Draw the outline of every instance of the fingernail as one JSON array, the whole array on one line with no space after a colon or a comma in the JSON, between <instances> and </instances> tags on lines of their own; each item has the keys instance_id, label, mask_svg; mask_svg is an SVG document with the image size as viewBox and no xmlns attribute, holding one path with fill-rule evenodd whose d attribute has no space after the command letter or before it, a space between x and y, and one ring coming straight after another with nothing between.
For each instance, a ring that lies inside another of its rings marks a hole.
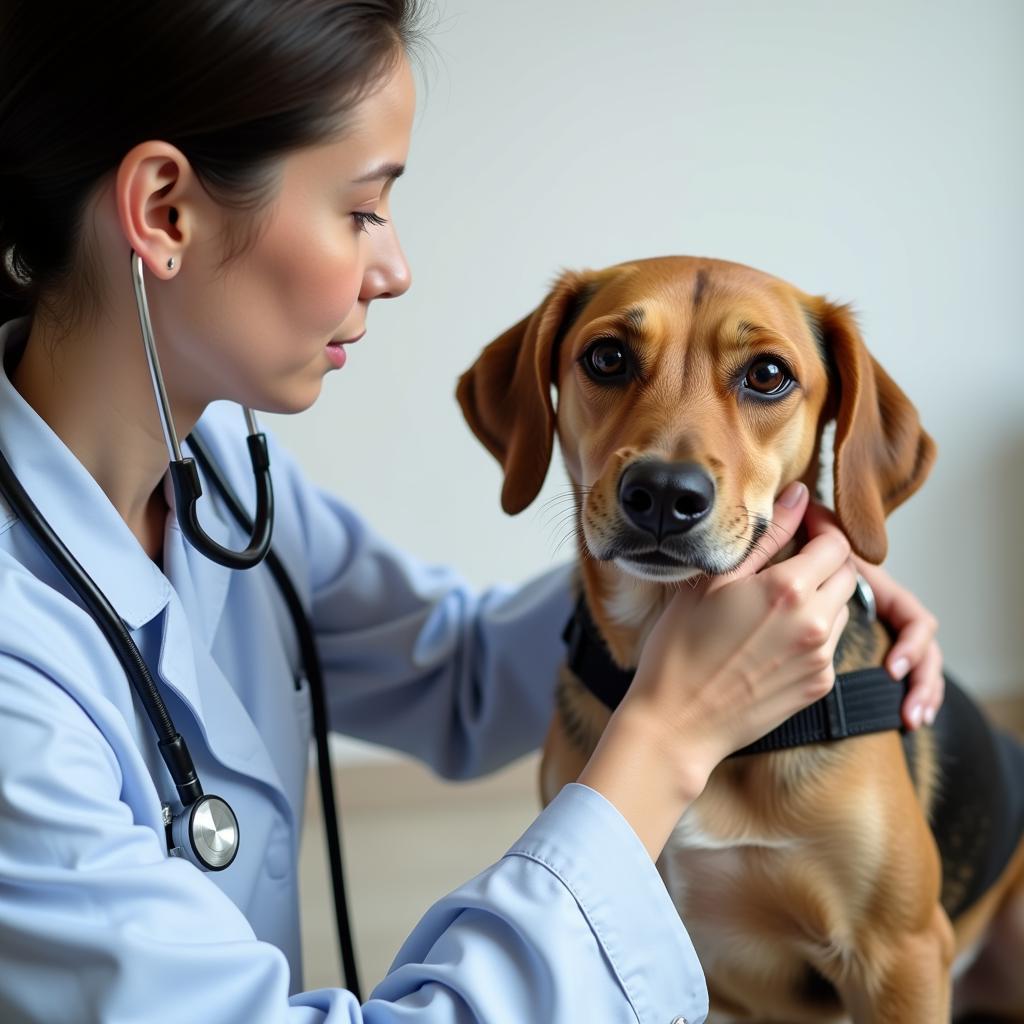
<instances>
[{"instance_id":1,"label":"fingernail","mask_svg":"<svg viewBox=\"0 0 1024 1024\"><path fill-rule=\"evenodd\" d=\"M909 670L909 662L907 658L901 656L891 663L890 670L894 678L898 680L902 680Z\"/></svg>"},{"instance_id":2,"label":"fingernail","mask_svg":"<svg viewBox=\"0 0 1024 1024\"><path fill-rule=\"evenodd\" d=\"M779 497L779 503L784 507L789 508L793 508L799 503L807 489L805 485L800 481L796 481L788 486Z\"/></svg>"},{"instance_id":3,"label":"fingernail","mask_svg":"<svg viewBox=\"0 0 1024 1024\"><path fill-rule=\"evenodd\" d=\"M924 713L924 721L929 726L933 724L936 716L936 710L930 706Z\"/></svg>"},{"instance_id":4,"label":"fingernail","mask_svg":"<svg viewBox=\"0 0 1024 1024\"><path fill-rule=\"evenodd\" d=\"M912 727L916 729L920 726L923 713L922 706L918 705L911 710L910 717Z\"/></svg>"}]
</instances>

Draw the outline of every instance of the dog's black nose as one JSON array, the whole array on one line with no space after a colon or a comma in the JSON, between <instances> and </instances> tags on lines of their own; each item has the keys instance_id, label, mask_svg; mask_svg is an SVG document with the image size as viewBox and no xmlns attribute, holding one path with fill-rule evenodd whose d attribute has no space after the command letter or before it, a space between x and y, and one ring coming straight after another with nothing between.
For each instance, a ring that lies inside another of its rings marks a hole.
<instances>
[{"instance_id":1,"label":"dog's black nose","mask_svg":"<svg viewBox=\"0 0 1024 1024\"><path fill-rule=\"evenodd\" d=\"M715 494L714 482L705 469L696 463L670 463L654 460L642 460L633 463L623 472L619 484L619 502L625 515L632 524L653 534L658 539L687 531L703 519L713 507Z\"/></svg>"}]
</instances>

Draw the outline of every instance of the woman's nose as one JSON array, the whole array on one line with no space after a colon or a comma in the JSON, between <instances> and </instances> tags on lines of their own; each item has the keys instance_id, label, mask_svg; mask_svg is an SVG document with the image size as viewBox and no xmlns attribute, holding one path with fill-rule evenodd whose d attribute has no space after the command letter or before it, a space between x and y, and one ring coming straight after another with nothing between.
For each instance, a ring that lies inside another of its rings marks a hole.
<instances>
[{"instance_id":1,"label":"woman's nose","mask_svg":"<svg viewBox=\"0 0 1024 1024\"><path fill-rule=\"evenodd\" d=\"M411 285L411 273L396 232L392 229L379 234L376 239L373 253L365 271L360 299L365 302L378 298L390 298L397 297L405 293Z\"/></svg>"}]
</instances>

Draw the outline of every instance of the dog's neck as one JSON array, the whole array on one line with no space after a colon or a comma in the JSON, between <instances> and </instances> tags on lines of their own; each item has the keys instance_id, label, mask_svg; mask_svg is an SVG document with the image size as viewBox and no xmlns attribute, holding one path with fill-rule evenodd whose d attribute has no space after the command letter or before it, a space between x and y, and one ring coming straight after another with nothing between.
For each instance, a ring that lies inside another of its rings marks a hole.
<instances>
[{"instance_id":1,"label":"dog's neck","mask_svg":"<svg viewBox=\"0 0 1024 1024\"><path fill-rule=\"evenodd\" d=\"M636 667L640 651L656 621L673 594L672 588L665 585L634 578L611 563L597 563L585 560L583 564L582 577L583 590L592 616L615 662L622 668Z\"/></svg>"}]
</instances>

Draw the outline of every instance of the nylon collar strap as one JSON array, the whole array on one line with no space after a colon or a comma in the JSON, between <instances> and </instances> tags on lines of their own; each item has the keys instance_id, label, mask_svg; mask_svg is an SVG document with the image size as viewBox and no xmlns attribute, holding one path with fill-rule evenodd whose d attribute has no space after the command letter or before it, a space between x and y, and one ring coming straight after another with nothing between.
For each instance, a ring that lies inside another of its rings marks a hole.
<instances>
[{"instance_id":1,"label":"nylon collar strap","mask_svg":"<svg viewBox=\"0 0 1024 1024\"><path fill-rule=\"evenodd\" d=\"M903 731L900 709L908 687L906 680L896 683L882 667L871 667L837 675L835 685L828 695L794 715L762 738L730 755L737 756L786 749L817 742L832 741L870 733L893 730ZM622 668L615 664L591 616L582 594L562 636L568 647L567 666L586 688L612 711L618 706L632 681L635 670Z\"/></svg>"}]
</instances>

